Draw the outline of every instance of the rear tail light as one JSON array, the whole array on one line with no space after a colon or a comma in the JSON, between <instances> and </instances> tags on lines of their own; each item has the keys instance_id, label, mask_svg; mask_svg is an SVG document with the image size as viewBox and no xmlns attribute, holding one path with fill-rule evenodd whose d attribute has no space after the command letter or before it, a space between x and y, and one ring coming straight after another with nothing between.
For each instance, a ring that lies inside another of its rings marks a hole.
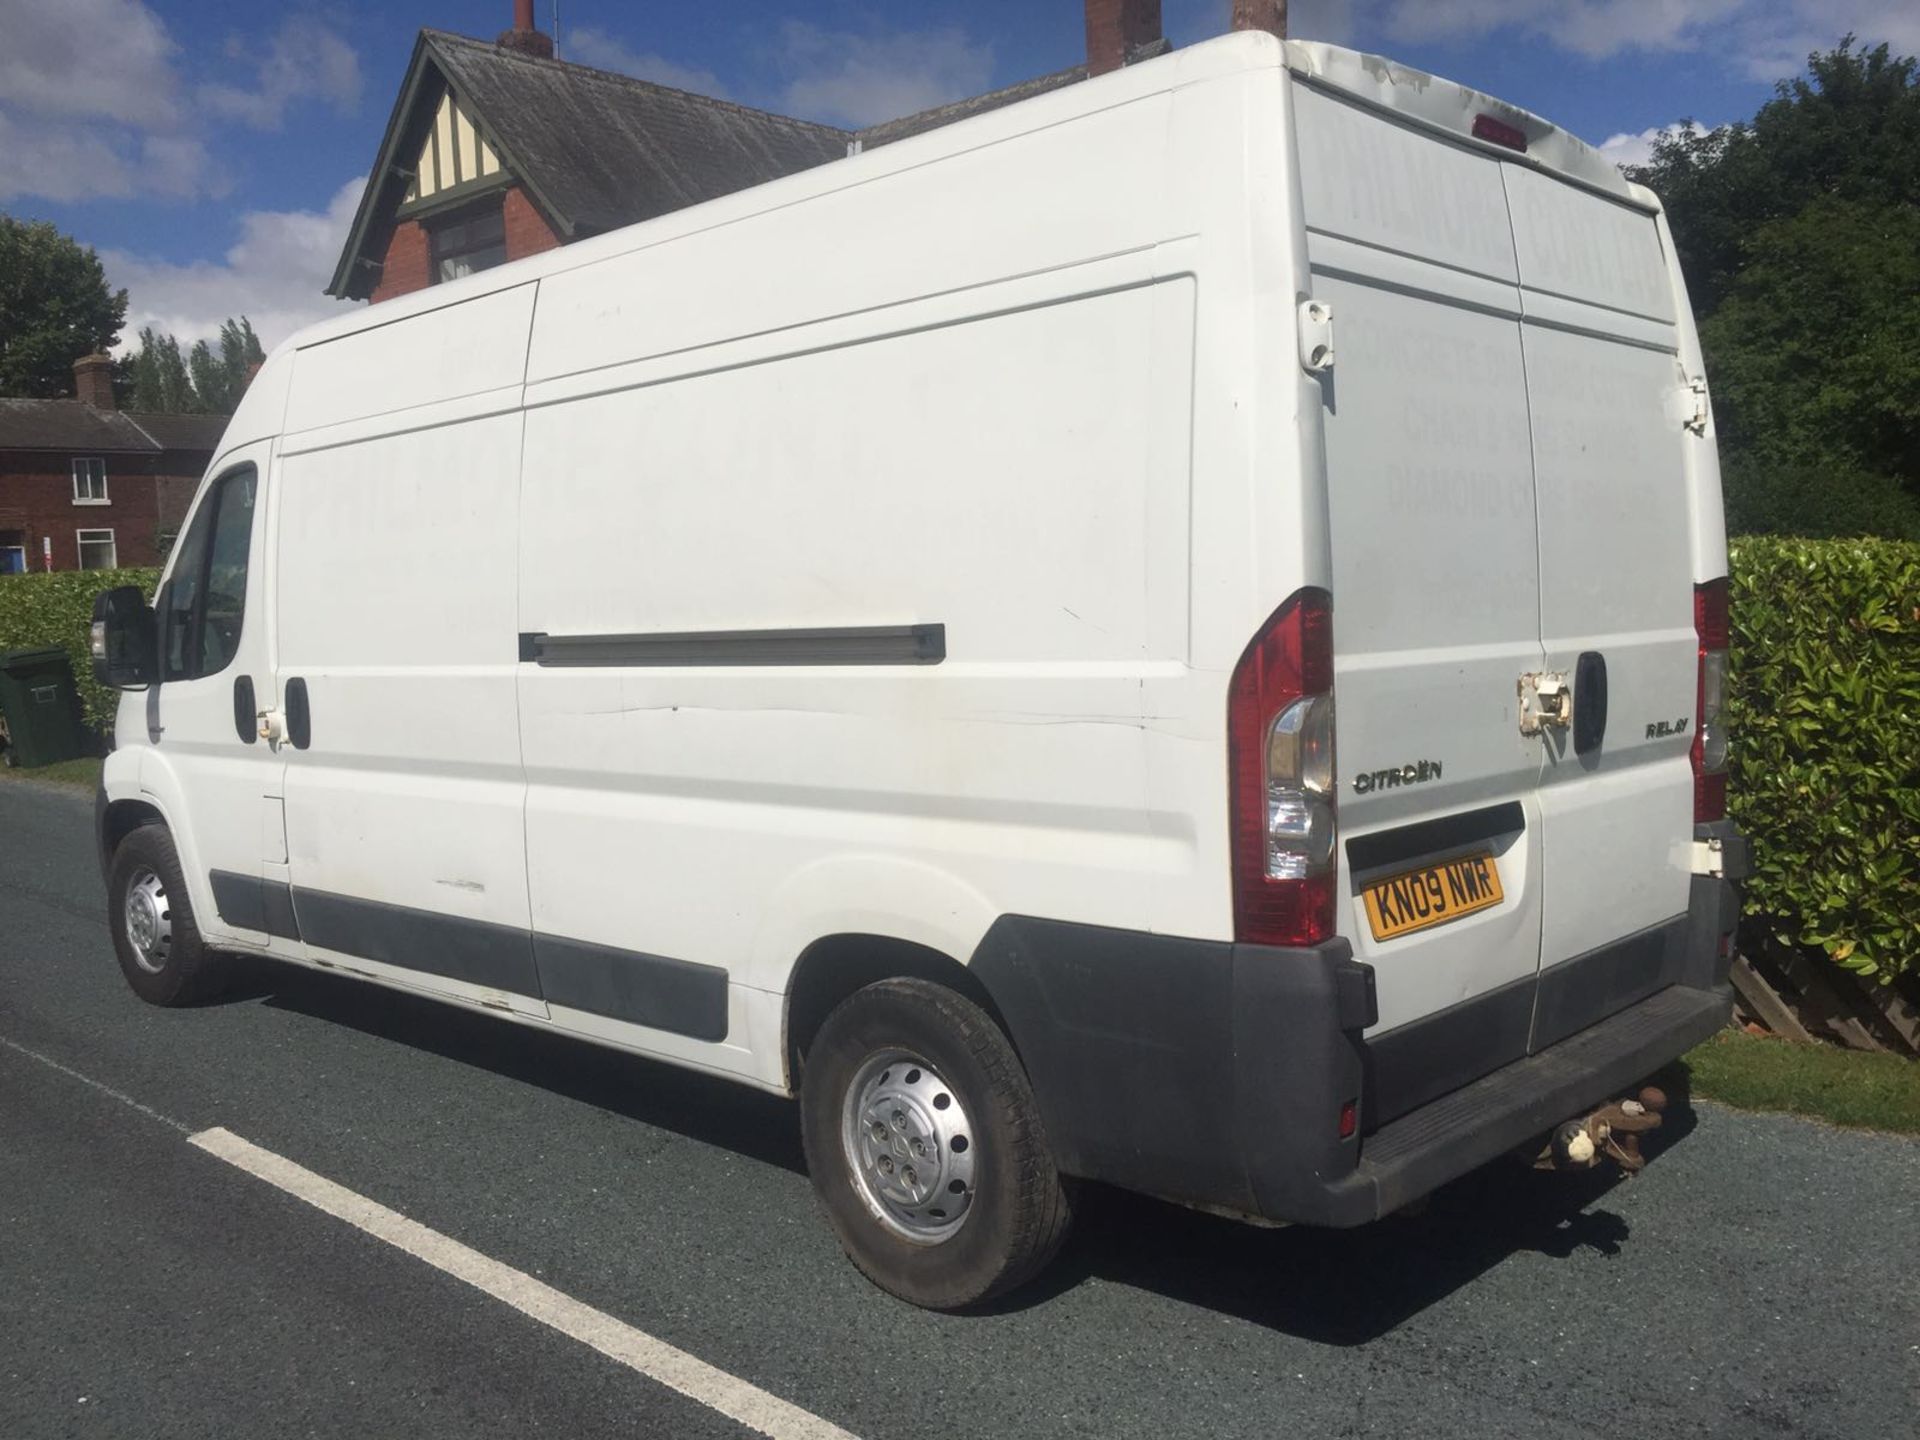
<instances>
[{"instance_id":1,"label":"rear tail light","mask_svg":"<svg viewBox=\"0 0 1920 1440\"><path fill-rule=\"evenodd\" d=\"M1699 649L1695 734L1691 754L1695 790L1694 817L1697 824L1725 818L1727 786L1727 738L1724 712L1730 632L1728 581L1723 578L1695 586L1694 610Z\"/></svg>"},{"instance_id":2,"label":"rear tail light","mask_svg":"<svg viewBox=\"0 0 1920 1440\"><path fill-rule=\"evenodd\" d=\"M1235 937L1245 943L1298 946L1317 944L1334 934L1336 864L1334 730L1330 599L1325 591L1308 587L1297 592L1269 619L1236 665L1229 691L1229 741L1232 871Z\"/></svg>"}]
</instances>

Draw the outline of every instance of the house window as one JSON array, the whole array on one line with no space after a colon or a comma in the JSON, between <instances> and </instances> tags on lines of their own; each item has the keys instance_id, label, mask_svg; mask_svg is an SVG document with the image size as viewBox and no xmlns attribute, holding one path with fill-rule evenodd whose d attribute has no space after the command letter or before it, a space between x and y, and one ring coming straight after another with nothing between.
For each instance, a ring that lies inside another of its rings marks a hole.
<instances>
[{"instance_id":1,"label":"house window","mask_svg":"<svg viewBox=\"0 0 1920 1440\"><path fill-rule=\"evenodd\" d=\"M76 505L108 503L105 463L103 458L75 458L72 462L73 500Z\"/></svg>"},{"instance_id":2,"label":"house window","mask_svg":"<svg viewBox=\"0 0 1920 1440\"><path fill-rule=\"evenodd\" d=\"M79 567L84 570L117 569L117 552L113 529L81 529L76 532L78 545Z\"/></svg>"},{"instance_id":3,"label":"house window","mask_svg":"<svg viewBox=\"0 0 1920 1440\"><path fill-rule=\"evenodd\" d=\"M444 283L506 262L503 210L491 208L434 227L430 234L435 283Z\"/></svg>"},{"instance_id":4,"label":"house window","mask_svg":"<svg viewBox=\"0 0 1920 1440\"><path fill-rule=\"evenodd\" d=\"M24 531L0 531L0 575L25 574L27 569L27 554Z\"/></svg>"}]
</instances>

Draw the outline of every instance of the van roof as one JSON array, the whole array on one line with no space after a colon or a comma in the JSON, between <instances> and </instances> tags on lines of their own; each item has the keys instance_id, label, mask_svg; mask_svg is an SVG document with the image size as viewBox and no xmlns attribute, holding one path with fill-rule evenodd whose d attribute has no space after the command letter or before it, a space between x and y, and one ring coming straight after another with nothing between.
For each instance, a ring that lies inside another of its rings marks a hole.
<instances>
[{"instance_id":1,"label":"van roof","mask_svg":"<svg viewBox=\"0 0 1920 1440\"><path fill-rule=\"evenodd\" d=\"M315 345L783 206L1144 96L1236 73L1283 65L1311 83L1338 90L1368 105L1511 160L1560 173L1578 183L1641 206L1658 208L1652 192L1629 182L1599 151L1531 113L1479 92L1380 57L1326 44L1277 40L1264 32L1248 31L1218 37L1083 83L1066 85L1027 100L553 250L319 322L281 343L274 355ZM1529 142L1524 155L1472 135L1474 118L1483 112L1521 131Z\"/></svg>"}]
</instances>

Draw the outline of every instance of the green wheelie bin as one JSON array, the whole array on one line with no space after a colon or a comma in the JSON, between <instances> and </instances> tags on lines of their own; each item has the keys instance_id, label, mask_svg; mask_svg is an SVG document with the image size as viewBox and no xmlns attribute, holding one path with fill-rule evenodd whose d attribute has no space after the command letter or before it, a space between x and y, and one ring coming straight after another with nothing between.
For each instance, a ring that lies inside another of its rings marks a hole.
<instances>
[{"instance_id":1,"label":"green wheelie bin","mask_svg":"<svg viewBox=\"0 0 1920 1440\"><path fill-rule=\"evenodd\" d=\"M90 739L81 721L78 697L66 651L58 647L12 650L0 655L0 761L9 766L36 767L81 756L90 750Z\"/></svg>"}]
</instances>

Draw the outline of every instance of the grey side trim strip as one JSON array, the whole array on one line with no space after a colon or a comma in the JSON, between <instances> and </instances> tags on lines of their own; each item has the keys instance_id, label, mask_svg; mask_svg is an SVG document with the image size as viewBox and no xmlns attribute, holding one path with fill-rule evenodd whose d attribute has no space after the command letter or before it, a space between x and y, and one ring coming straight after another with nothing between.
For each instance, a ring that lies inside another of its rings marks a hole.
<instances>
[{"instance_id":1,"label":"grey side trim strip","mask_svg":"<svg viewBox=\"0 0 1920 1440\"><path fill-rule=\"evenodd\" d=\"M542 997L529 931L513 927L300 888L294 891L293 901L303 939L320 948L538 999Z\"/></svg>"},{"instance_id":2,"label":"grey side trim strip","mask_svg":"<svg viewBox=\"0 0 1920 1440\"><path fill-rule=\"evenodd\" d=\"M519 659L548 667L839 665L898 665L939 663L946 658L945 626L936 623L893 626L808 628L632 634L554 635L524 632L519 638Z\"/></svg>"},{"instance_id":3,"label":"grey side trim strip","mask_svg":"<svg viewBox=\"0 0 1920 1440\"><path fill-rule=\"evenodd\" d=\"M280 938L299 939L301 934L292 908L291 887L283 882L268 881L260 877L217 870L208 873L218 915L228 924Z\"/></svg>"},{"instance_id":4,"label":"grey side trim strip","mask_svg":"<svg viewBox=\"0 0 1920 1440\"><path fill-rule=\"evenodd\" d=\"M728 1032L728 974L723 968L531 932L514 927L291 886L231 872L213 871L210 878L219 914L230 925L306 942L323 949L534 998L581 1011L707 1041L724 1041Z\"/></svg>"},{"instance_id":5,"label":"grey side trim strip","mask_svg":"<svg viewBox=\"0 0 1920 1440\"><path fill-rule=\"evenodd\" d=\"M722 968L535 933L534 952L545 997L548 1003L708 1041L724 1041L728 1031L728 975Z\"/></svg>"}]
</instances>

